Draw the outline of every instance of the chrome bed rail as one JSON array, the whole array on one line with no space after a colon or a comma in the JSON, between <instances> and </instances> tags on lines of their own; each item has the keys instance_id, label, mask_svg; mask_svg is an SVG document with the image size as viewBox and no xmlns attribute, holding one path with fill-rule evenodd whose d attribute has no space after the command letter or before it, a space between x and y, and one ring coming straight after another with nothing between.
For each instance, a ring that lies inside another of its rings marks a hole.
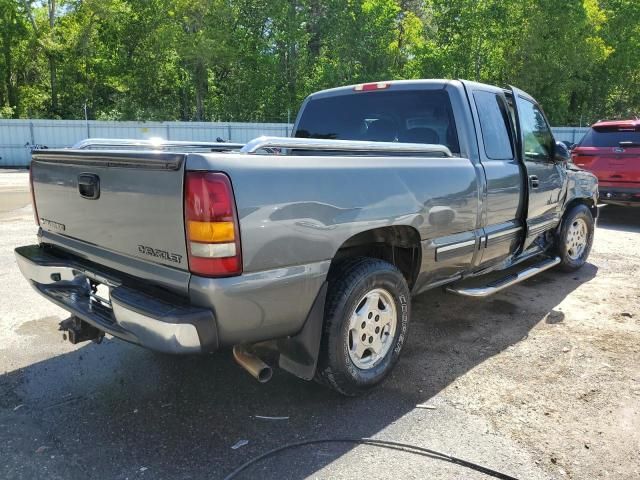
<instances>
[{"instance_id":1,"label":"chrome bed rail","mask_svg":"<svg viewBox=\"0 0 640 480\"><path fill-rule=\"evenodd\" d=\"M73 145L72 149L88 150L103 149L131 149L154 150L174 150L178 151L193 150L220 151L224 151L239 150L244 144L238 143L216 142L192 141L177 141L157 139L122 139L100 138L90 138L81 141Z\"/></svg>"},{"instance_id":2,"label":"chrome bed rail","mask_svg":"<svg viewBox=\"0 0 640 480\"><path fill-rule=\"evenodd\" d=\"M370 154L410 154L449 157L453 157L450 149L444 145L434 144L401 143L391 142L358 141L346 140L334 140L263 136L250 141L240 149L240 153L249 154L254 154L264 149L283 148L288 149L314 151L351 152Z\"/></svg>"}]
</instances>

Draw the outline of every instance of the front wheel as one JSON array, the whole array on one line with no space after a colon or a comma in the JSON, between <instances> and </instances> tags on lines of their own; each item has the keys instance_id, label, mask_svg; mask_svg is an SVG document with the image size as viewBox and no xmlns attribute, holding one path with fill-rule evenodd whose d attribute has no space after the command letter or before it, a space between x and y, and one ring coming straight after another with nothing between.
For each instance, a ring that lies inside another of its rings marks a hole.
<instances>
[{"instance_id":1,"label":"front wheel","mask_svg":"<svg viewBox=\"0 0 640 480\"><path fill-rule=\"evenodd\" d=\"M355 396L378 384L391 370L397 361L406 337L410 311L410 298L407 283L401 272L394 266L381 260L363 257L348 260L337 266L331 274L325 309L325 323L316 378L319 382L328 386L345 395Z\"/></svg>"},{"instance_id":2,"label":"front wheel","mask_svg":"<svg viewBox=\"0 0 640 480\"><path fill-rule=\"evenodd\" d=\"M572 272L582 267L586 261L592 247L595 227L593 217L589 208L585 205L581 204L574 207L566 214L561 227L557 241L557 252L561 259L560 267L565 271Z\"/></svg>"}]
</instances>

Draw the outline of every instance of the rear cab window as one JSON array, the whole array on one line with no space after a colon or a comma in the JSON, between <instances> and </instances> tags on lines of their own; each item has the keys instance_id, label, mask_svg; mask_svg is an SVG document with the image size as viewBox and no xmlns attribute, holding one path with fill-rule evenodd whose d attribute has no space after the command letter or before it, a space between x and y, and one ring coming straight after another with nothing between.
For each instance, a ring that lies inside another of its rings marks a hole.
<instances>
[{"instance_id":1,"label":"rear cab window","mask_svg":"<svg viewBox=\"0 0 640 480\"><path fill-rule=\"evenodd\" d=\"M313 98L307 102L294 135L299 138L304 138L435 144L445 145L455 154L460 154L460 149L449 94L443 90L415 90L357 92L317 98Z\"/></svg>"},{"instance_id":2,"label":"rear cab window","mask_svg":"<svg viewBox=\"0 0 640 480\"><path fill-rule=\"evenodd\" d=\"M578 145L580 147L595 147L599 148L622 147L626 146L633 147L640 147L640 131L633 127L628 128L622 127L592 127L585 135Z\"/></svg>"}]
</instances>

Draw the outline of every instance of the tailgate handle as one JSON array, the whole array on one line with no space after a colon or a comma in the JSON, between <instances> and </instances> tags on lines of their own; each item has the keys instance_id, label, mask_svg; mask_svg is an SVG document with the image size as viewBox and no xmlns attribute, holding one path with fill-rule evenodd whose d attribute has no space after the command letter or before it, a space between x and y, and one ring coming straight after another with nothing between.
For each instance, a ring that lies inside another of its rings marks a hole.
<instances>
[{"instance_id":1,"label":"tailgate handle","mask_svg":"<svg viewBox=\"0 0 640 480\"><path fill-rule=\"evenodd\" d=\"M83 173L78 176L78 189L81 197L88 199L98 199L100 195L100 183L98 175L93 174L89 173Z\"/></svg>"}]
</instances>

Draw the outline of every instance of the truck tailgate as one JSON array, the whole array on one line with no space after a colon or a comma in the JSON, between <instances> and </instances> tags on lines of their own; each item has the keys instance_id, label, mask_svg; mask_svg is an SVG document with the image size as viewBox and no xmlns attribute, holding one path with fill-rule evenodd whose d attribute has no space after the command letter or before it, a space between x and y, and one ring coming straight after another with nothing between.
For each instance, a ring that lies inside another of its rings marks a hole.
<instances>
[{"instance_id":1,"label":"truck tailgate","mask_svg":"<svg viewBox=\"0 0 640 480\"><path fill-rule=\"evenodd\" d=\"M187 271L188 267L184 229L183 190L185 155L161 152L109 152L66 150L37 151L33 156L32 174L35 203L40 226L45 232L66 237L128 257L177 269Z\"/></svg>"}]
</instances>

